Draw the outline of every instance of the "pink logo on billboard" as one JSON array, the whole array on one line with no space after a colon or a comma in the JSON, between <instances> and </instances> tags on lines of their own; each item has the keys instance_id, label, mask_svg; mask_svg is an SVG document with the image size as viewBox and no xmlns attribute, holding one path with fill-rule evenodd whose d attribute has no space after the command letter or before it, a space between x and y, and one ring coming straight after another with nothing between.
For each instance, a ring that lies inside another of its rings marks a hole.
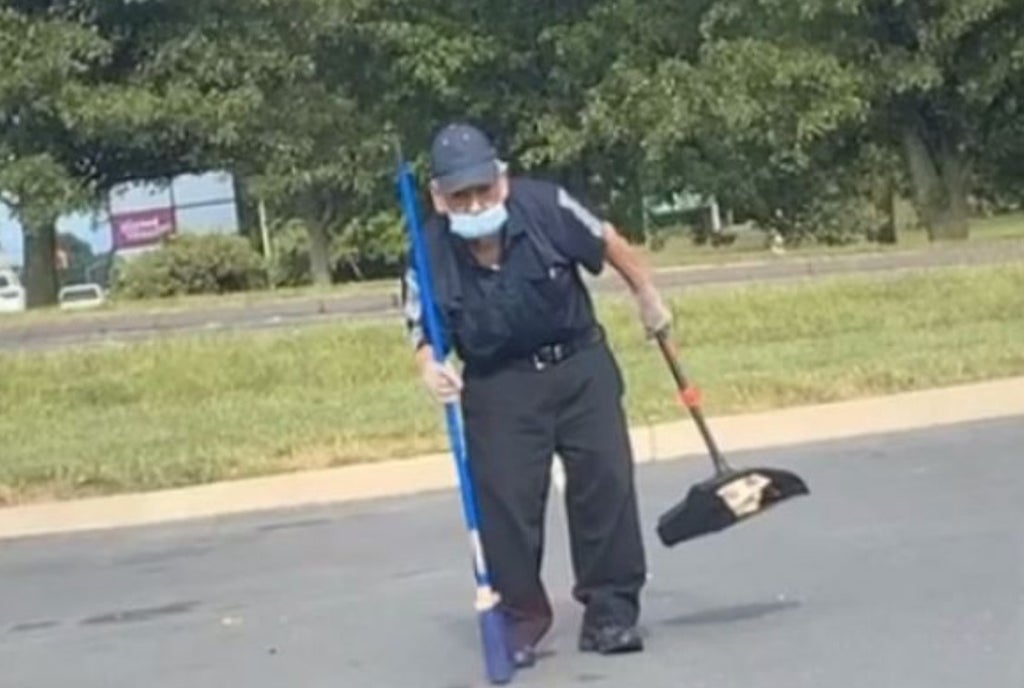
<instances>
[{"instance_id":1,"label":"pink logo on billboard","mask_svg":"<svg viewBox=\"0 0 1024 688\"><path fill-rule=\"evenodd\" d=\"M129 212L112 215L111 219L114 249L139 247L158 243L165 237L175 231L175 220L173 208L156 208L148 210Z\"/></svg>"}]
</instances>

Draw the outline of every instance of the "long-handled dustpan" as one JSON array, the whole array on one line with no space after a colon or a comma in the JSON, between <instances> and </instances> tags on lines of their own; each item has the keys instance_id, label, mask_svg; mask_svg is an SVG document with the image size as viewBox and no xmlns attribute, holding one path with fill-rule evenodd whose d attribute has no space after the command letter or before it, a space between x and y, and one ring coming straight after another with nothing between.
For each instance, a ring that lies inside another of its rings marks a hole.
<instances>
[{"instance_id":1,"label":"long-handled dustpan","mask_svg":"<svg viewBox=\"0 0 1024 688\"><path fill-rule=\"evenodd\" d=\"M687 540L719 531L763 512L770 507L789 498L809 494L809 489L803 479L789 471L765 467L735 469L727 463L718 448L703 415L699 390L688 383L670 343L666 331L657 336L659 346L676 382L681 402L686 406L697 425L709 451L716 472L712 477L691 487L684 500L663 514L657 524L657 534L664 546L672 546Z\"/></svg>"}]
</instances>

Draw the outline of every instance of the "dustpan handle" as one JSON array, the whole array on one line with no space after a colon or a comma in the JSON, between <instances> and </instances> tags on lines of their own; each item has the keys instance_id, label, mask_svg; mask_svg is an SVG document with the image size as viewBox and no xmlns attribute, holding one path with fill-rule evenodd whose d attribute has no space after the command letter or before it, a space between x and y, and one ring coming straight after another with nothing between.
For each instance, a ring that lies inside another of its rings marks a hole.
<instances>
[{"instance_id":1,"label":"dustpan handle","mask_svg":"<svg viewBox=\"0 0 1024 688\"><path fill-rule=\"evenodd\" d=\"M700 404L701 399L699 390L688 382L676 355L672 345L668 338L668 329L658 332L656 337L661 351L671 371L676 383L680 400L689 412L696 424L711 456L716 472L720 475L732 472L731 468L724 459L711 433L703 414Z\"/></svg>"}]
</instances>

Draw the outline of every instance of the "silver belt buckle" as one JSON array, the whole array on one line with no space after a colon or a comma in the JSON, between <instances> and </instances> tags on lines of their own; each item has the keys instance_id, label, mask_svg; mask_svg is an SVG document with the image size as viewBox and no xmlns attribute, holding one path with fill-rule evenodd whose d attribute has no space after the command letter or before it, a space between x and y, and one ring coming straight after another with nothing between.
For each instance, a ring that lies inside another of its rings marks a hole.
<instances>
[{"instance_id":1,"label":"silver belt buckle","mask_svg":"<svg viewBox=\"0 0 1024 688\"><path fill-rule=\"evenodd\" d=\"M553 363L557 364L564 360L565 346L561 343L556 343L558 344L549 345L543 348L550 350L553 361L551 362L542 361L538 354L534 354L532 358L534 365L537 370L543 370Z\"/></svg>"}]
</instances>

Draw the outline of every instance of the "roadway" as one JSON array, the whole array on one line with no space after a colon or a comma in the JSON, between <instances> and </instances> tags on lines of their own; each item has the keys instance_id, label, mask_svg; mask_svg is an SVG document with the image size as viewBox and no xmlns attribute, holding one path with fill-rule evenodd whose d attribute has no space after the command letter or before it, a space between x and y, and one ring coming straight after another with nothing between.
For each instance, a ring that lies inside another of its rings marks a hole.
<instances>
[{"instance_id":1,"label":"roadway","mask_svg":"<svg viewBox=\"0 0 1024 688\"><path fill-rule=\"evenodd\" d=\"M556 499L549 512L549 549L544 569L559 615L541 661L512 684L549 688L616 687L655 688L890 688L1021 688L1024 680L1024 464L1024 417L735 455L734 462L793 468L806 478L814 493L733 529L668 550L653 538L654 519L709 469L703 460L646 464L638 472L651 575L644 599L645 654L609 658L577 654L574 645L579 611L571 600L564 513ZM0 685L16 688L200 688L220 686L329 688L464 688L484 685L472 612L471 577L456 495L448 492L102 532L4 541L0 553Z\"/></svg>"}]
</instances>

